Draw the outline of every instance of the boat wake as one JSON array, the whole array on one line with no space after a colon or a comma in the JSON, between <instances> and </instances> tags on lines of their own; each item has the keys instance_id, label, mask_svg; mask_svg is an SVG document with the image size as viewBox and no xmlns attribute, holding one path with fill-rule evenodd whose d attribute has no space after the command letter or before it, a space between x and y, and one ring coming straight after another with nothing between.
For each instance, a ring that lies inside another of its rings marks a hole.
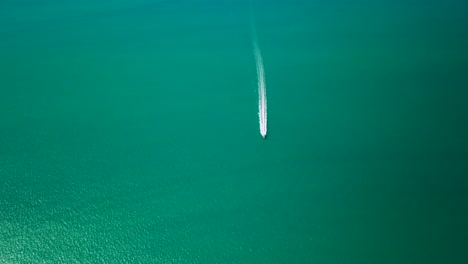
<instances>
[{"instance_id":1,"label":"boat wake","mask_svg":"<svg viewBox=\"0 0 468 264\"><path fill-rule=\"evenodd\" d=\"M251 6L251 21L253 44L253 50L256 66L257 78L258 84L258 97L259 117L260 133L263 138L266 138L267 134L267 100L266 91L265 74L263 62L260 49L258 43L255 23L252 5Z\"/></svg>"}]
</instances>

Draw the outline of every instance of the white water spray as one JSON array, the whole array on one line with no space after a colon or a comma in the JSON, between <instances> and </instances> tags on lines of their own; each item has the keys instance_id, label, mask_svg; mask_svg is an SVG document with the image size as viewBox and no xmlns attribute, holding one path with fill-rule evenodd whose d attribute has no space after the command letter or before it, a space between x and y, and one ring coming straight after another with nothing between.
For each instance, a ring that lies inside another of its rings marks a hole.
<instances>
[{"instance_id":1,"label":"white water spray","mask_svg":"<svg viewBox=\"0 0 468 264\"><path fill-rule=\"evenodd\" d=\"M258 96L259 117L260 133L263 138L266 138L267 132L267 99L266 94L265 73L264 68L263 61L257 39L257 36L253 10L252 3L250 3L250 17L252 30L253 48L254 55L255 59L257 76L258 84L258 92L259 98Z\"/></svg>"}]
</instances>

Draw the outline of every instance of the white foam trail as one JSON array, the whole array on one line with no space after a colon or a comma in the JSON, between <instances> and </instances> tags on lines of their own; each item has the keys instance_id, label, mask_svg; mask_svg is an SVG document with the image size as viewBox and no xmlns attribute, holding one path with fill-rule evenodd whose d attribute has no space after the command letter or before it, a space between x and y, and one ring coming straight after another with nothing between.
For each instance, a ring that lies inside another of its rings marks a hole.
<instances>
[{"instance_id":1,"label":"white foam trail","mask_svg":"<svg viewBox=\"0 0 468 264\"><path fill-rule=\"evenodd\" d=\"M264 139L267 134L267 100L266 93L265 76L263 62L260 50L257 42L254 39L254 53L256 65L258 84L258 92L259 98L258 96L259 117L260 133Z\"/></svg>"},{"instance_id":2,"label":"white foam trail","mask_svg":"<svg viewBox=\"0 0 468 264\"><path fill-rule=\"evenodd\" d=\"M259 98L258 96L259 117L260 133L263 138L266 138L267 132L267 101L266 92L265 73L260 49L258 44L257 39L256 29L254 21L252 5L251 6L251 23L252 27L253 49L256 66L258 85L258 92Z\"/></svg>"}]
</instances>

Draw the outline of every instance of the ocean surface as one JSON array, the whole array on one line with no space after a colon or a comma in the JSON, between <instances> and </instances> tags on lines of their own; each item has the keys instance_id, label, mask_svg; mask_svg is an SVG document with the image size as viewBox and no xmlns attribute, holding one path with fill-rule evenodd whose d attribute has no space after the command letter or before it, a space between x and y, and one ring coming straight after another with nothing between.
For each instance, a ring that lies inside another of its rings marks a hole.
<instances>
[{"instance_id":1,"label":"ocean surface","mask_svg":"<svg viewBox=\"0 0 468 264\"><path fill-rule=\"evenodd\" d=\"M382 264L407 263L468 263L468 2L462 0L430 1L408 0L379 1L311 0L171 0L1 0L0 5L0 263L378 263ZM268 137L263 140L259 130L257 76L253 45L251 15L255 23L258 45L262 53L268 103Z\"/></svg>"}]
</instances>

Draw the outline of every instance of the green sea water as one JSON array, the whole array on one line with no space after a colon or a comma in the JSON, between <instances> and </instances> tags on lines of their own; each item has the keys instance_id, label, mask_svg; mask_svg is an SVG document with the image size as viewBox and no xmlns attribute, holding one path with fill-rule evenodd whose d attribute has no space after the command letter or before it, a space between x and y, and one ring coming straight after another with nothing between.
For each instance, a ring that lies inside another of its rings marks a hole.
<instances>
[{"instance_id":1,"label":"green sea water","mask_svg":"<svg viewBox=\"0 0 468 264\"><path fill-rule=\"evenodd\" d=\"M258 43L263 56L268 102L268 137L264 140L259 133L257 79L252 43L249 1L219 0L117 0L1 0L0 5L0 263L426 263L468 263L468 18L466 1L358 1L252 0Z\"/></svg>"}]
</instances>

